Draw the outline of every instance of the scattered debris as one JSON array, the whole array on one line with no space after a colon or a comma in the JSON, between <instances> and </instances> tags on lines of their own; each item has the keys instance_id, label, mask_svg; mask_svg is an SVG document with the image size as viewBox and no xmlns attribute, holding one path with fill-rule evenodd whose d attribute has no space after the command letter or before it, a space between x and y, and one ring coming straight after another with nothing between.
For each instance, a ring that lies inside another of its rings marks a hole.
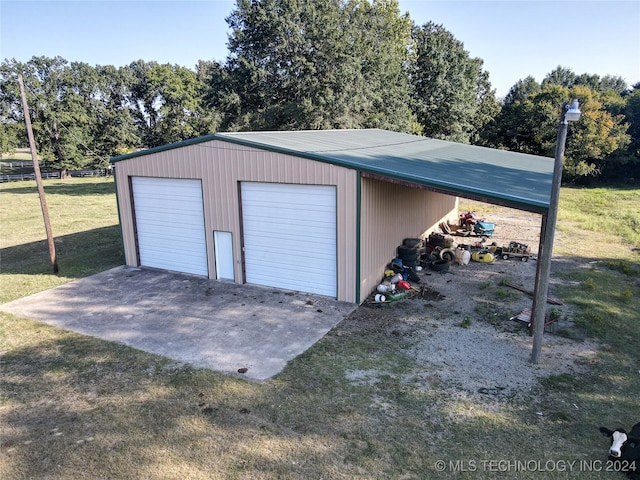
<instances>
[{"instance_id":1,"label":"scattered debris","mask_svg":"<svg viewBox=\"0 0 640 480\"><path fill-rule=\"evenodd\" d=\"M531 318L531 309L527 308L518 314L511 317L510 316L510 320L518 320L526 323L530 326Z\"/></svg>"},{"instance_id":2,"label":"scattered debris","mask_svg":"<svg viewBox=\"0 0 640 480\"><path fill-rule=\"evenodd\" d=\"M490 263L494 262L495 258L493 254L487 250L482 250L480 251L475 252L471 255L471 259L476 262L485 263Z\"/></svg>"},{"instance_id":3,"label":"scattered debris","mask_svg":"<svg viewBox=\"0 0 640 480\"><path fill-rule=\"evenodd\" d=\"M425 285L423 285L421 291L421 297L425 300L431 300L440 301L445 299L446 297L435 290Z\"/></svg>"},{"instance_id":4,"label":"scattered debris","mask_svg":"<svg viewBox=\"0 0 640 480\"><path fill-rule=\"evenodd\" d=\"M528 245L514 241L511 241L507 247L502 247L498 253L497 253L502 259L507 260L511 258L520 258L520 261L527 262L531 256L531 250Z\"/></svg>"},{"instance_id":5,"label":"scattered debris","mask_svg":"<svg viewBox=\"0 0 640 480\"><path fill-rule=\"evenodd\" d=\"M440 228L446 233L461 236L468 236L473 235L482 237L485 242L487 237L489 237L493 235L495 231L495 223L486 222L486 219L478 217L475 212L467 212L460 215L458 226L444 225L440 223Z\"/></svg>"},{"instance_id":6,"label":"scattered debris","mask_svg":"<svg viewBox=\"0 0 640 480\"><path fill-rule=\"evenodd\" d=\"M534 292L528 290L523 287L519 286L508 281L503 281L501 284L517 290L527 294L533 296ZM556 299L551 297L547 297L547 303L554 305L564 305L560 301Z\"/></svg>"}]
</instances>

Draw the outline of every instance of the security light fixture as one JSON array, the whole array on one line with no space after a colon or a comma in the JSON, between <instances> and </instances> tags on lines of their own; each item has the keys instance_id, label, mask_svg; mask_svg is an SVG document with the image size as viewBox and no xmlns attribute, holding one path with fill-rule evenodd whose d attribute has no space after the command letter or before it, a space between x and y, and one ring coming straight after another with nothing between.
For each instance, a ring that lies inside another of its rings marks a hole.
<instances>
[{"instance_id":1,"label":"security light fixture","mask_svg":"<svg viewBox=\"0 0 640 480\"><path fill-rule=\"evenodd\" d=\"M581 112L579 108L579 104L577 99L574 99L571 103L566 105L566 111L564 115L564 121L565 123L579 120L580 116L581 116Z\"/></svg>"}]
</instances>

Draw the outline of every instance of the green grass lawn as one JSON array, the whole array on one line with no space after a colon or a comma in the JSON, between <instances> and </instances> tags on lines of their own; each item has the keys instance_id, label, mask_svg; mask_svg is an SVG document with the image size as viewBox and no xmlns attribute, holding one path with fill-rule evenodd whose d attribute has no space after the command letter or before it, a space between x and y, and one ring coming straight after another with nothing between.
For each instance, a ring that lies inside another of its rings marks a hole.
<instances>
[{"instance_id":1,"label":"green grass lawn","mask_svg":"<svg viewBox=\"0 0 640 480\"><path fill-rule=\"evenodd\" d=\"M2 303L122 264L122 250L115 198L115 187L112 177L96 177L89 179L72 179L61 181L44 180L45 196L52 228L60 273L53 275L41 206L35 182L30 181L0 184L0 246L1 250L0 265L0 303Z\"/></svg>"},{"instance_id":2,"label":"green grass lawn","mask_svg":"<svg viewBox=\"0 0 640 480\"><path fill-rule=\"evenodd\" d=\"M267 382L257 383L176 363L158 356L0 313L0 479L46 478L51 479L307 479L568 478L607 479L624 478L622 474L606 471L606 441L596 430L601 425L629 427L640 418L640 321L640 284L637 211L640 190L562 189L559 226L562 234L553 251L562 256L571 256L572 267L557 274L557 289L564 303L573 306L575 321L583 334L603 344L598 356L581 375L555 374L524 399L482 405L423 380L429 375L409 352L416 328L394 315L348 318L302 355L291 361L283 372ZM113 184L110 179L75 179L45 183L53 227L59 246L60 275L51 274L35 185L30 182L0 186L0 219L2 226L2 301L9 301L122 263ZM347 372L354 369L379 369L385 373L374 383L349 381ZM504 462L517 460L529 468L518 472ZM581 213L592 201L598 216ZM578 250L574 238L584 243Z\"/></svg>"}]
</instances>

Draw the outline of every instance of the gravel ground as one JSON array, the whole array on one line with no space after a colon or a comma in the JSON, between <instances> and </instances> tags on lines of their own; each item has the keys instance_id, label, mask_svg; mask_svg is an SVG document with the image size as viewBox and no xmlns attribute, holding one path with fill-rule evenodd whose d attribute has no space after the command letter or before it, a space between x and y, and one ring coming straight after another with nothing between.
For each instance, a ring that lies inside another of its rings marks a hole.
<instances>
[{"instance_id":1,"label":"gravel ground","mask_svg":"<svg viewBox=\"0 0 640 480\"><path fill-rule=\"evenodd\" d=\"M421 282L413 285L424 289L424 293L411 292L411 299L385 305L365 304L353 314L361 319L376 315L386 317L411 334L411 353L424 368L423 378L426 382L437 383L453 394L482 401L517 397L529 393L539 385L540 379L553 374L579 372L592 362L599 347L597 344L578 339L572 330L570 309L566 306L554 307L562 310L561 320L545 333L541 361L535 365L530 362L533 340L525 322L509 319L526 308L531 308L532 296L500 284L506 280L533 292L537 262L535 257L528 261L498 259L490 264L472 262L467 265L451 265L449 272L441 273L426 269L420 273ZM528 244L537 255L540 224L540 215L487 205L487 212L477 211L491 222L496 223L496 233L488 240L502 246L513 240ZM348 374L354 382L372 381L385 372L353 371ZM470 243L473 238L463 239L461 243ZM553 297L553 281L550 286L550 296Z\"/></svg>"}]
</instances>

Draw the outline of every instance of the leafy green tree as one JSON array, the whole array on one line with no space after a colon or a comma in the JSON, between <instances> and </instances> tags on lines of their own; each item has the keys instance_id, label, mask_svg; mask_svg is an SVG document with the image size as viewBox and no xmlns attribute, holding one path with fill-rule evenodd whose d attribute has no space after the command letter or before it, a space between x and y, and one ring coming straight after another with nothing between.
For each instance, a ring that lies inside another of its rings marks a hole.
<instances>
[{"instance_id":1,"label":"leafy green tree","mask_svg":"<svg viewBox=\"0 0 640 480\"><path fill-rule=\"evenodd\" d=\"M489 73L485 71L481 71L476 82L476 96L478 107L472 122L473 128L469 139L471 144L485 145L482 136L484 131L493 121L500 111L500 105L495 95L495 91L491 86L489 79ZM480 63L479 68L482 69L482 63Z\"/></svg>"},{"instance_id":2,"label":"leafy green tree","mask_svg":"<svg viewBox=\"0 0 640 480\"><path fill-rule=\"evenodd\" d=\"M600 93L611 91L621 95L627 91L628 87L624 79L618 76L607 75L601 78L599 75L586 73L579 75L575 74L571 69L559 66L551 72L542 80L542 88L550 84L563 86L568 88L579 85L586 86Z\"/></svg>"},{"instance_id":3,"label":"leafy green tree","mask_svg":"<svg viewBox=\"0 0 640 480\"><path fill-rule=\"evenodd\" d=\"M142 145L132 117L127 99L131 80L127 67L116 68L109 65L95 67L96 80L92 106L93 116L92 131L93 141L91 148L97 155L100 162L98 166L106 169L108 159L112 156L127 153Z\"/></svg>"},{"instance_id":4,"label":"leafy green tree","mask_svg":"<svg viewBox=\"0 0 640 480\"><path fill-rule=\"evenodd\" d=\"M630 124L628 132L631 138L631 141L629 145L629 153L633 156L638 157L640 162L640 83L634 85L632 92L626 97L626 104L624 110L625 120Z\"/></svg>"},{"instance_id":5,"label":"leafy green tree","mask_svg":"<svg viewBox=\"0 0 640 480\"><path fill-rule=\"evenodd\" d=\"M348 112L358 120L359 126L367 128L373 127L415 133L419 131L417 120L411 109L411 90L406 71L413 58L410 53L413 42L412 35L412 24L408 14L401 15L397 0L380 0L371 2L352 0L345 4L343 11L345 18L345 29L349 34L346 45L351 56L351 61L359 61L351 82L347 79L347 85L352 85L349 91L349 98L353 99Z\"/></svg>"},{"instance_id":6,"label":"leafy green tree","mask_svg":"<svg viewBox=\"0 0 640 480\"><path fill-rule=\"evenodd\" d=\"M226 20L232 30L229 42L230 54L225 64L216 64L211 68L210 91L207 97L209 105L223 113L222 128L232 130L300 129L378 127L405 131L412 128L412 116L407 106L408 88L403 69L408 58L410 41L410 23L407 16L401 16L396 0L365 1L315 0L239 0L236 8Z\"/></svg>"},{"instance_id":7,"label":"leafy green tree","mask_svg":"<svg viewBox=\"0 0 640 480\"><path fill-rule=\"evenodd\" d=\"M601 178L605 181L612 181L618 183L627 183L636 184L640 179L640 90L640 84L636 84L631 90L625 90L625 96L618 96L614 90L609 90L603 102L606 110L615 118L624 118L624 123L628 125L627 133L629 140L626 149L623 142L619 148L610 155L596 164Z\"/></svg>"},{"instance_id":8,"label":"leafy green tree","mask_svg":"<svg viewBox=\"0 0 640 480\"><path fill-rule=\"evenodd\" d=\"M180 66L140 60L129 64L127 76L131 79L127 99L135 124L144 145L150 147L176 142L215 131L216 119L203 110L202 98L204 93L203 86L198 80L196 72Z\"/></svg>"},{"instance_id":9,"label":"leafy green tree","mask_svg":"<svg viewBox=\"0 0 640 480\"><path fill-rule=\"evenodd\" d=\"M486 146L524 152L528 151L527 147L533 136L536 126L523 123L532 110L526 100L542 91L541 86L531 75L513 85L504 99L503 104L498 114L484 126L481 132L482 144Z\"/></svg>"},{"instance_id":10,"label":"leafy green tree","mask_svg":"<svg viewBox=\"0 0 640 480\"><path fill-rule=\"evenodd\" d=\"M18 147L27 145L24 123L19 121L21 118L21 113L19 107L19 99L14 76L8 61L0 65L0 157Z\"/></svg>"},{"instance_id":11,"label":"leafy green tree","mask_svg":"<svg viewBox=\"0 0 640 480\"><path fill-rule=\"evenodd\" d=\"M195 71L197 84L198 114L192 119L194 128L198 135L204 135L216 132L219 128L221 121L221 113L215 109L208 108L206 99L209 91L209 86L211 81L211 77L217 63L210 61L199 60Z\"/></svg>"},{"instance_id":12,"label":"leafy green tree","mask_svg":"<svg viewBox=\"0 0 640 480\"><path fill-rule=\"evenodd\" d=\"M62 177L66 176L69 170L84 167L87 163L83 146L88 142L86 127L87 116L80 97L71 87L72 79L67 70L67 61L62 58L34 57L24 65L14 60L3 62L2 71L4 102L10 102L9 111L15 121L23 122L24 118L21 109L17 81L18 74L22 74L25 86L32 124L40 158L46 161L49 167L59 170Z\"/></svg>"},{"instance_id":13,"label":"leafy green tree","mask_svg":"<svg viewBox=\"0 0 640 480\"><path fill-rule=\"evenodd\" d=\"M580 121L572 123L567 140L564 167L564 180L577 181L587 176L598 177L611 165L615 156L625 150L630 140L626 130L628 126L623 116L607 109L616 104L617 93L610 89L602 93L587 86L575 83L569 88L553 81L543 82L542 86L536 86L533 78L528 78L514 86L506 97L502 110L496 119L493 145L499 148L552 157L555 153L557 130L560 119L562 105L575 97L579 100L582 113ZM556 72L555 78L571 78L566 72Z\"/></svg>"},{"instance_id":14,"label":"leafy green tree","mask_svg":"<svg viewBox=\"0 0 640 480\"><path fill-rule=\"evenodd\" d=\"M531 75L522 80L518 80L510 90L504 100L504 107L516 105L525 101L530 97L537 94L541 91L541 86Z\"/></svg>"},{"instance_id":15,"label":"leafy green tree","mask_svg":"<svg viewBox=\"0 0 640 480\"><path fill-rule=\"evenodd\" d=\"M549 85L556 85L566 87L571 87L575 84L578 77L571 69L562 66L558 66L543 79L541 87L543 88Z\"/></svg>"},{"instance_id":16,"label":"leafy green tree","mask_svg":"<svg viewBox=\"0 0 640 480\"><path fill-rule=\"evenodd\" d=\"M24 120L17 83L17 74L23 75L39 155L49 167L60 170L63 177L71 170L86 168L106 168L109 157L136 147L139 143L125 99L128 86L121 70L117 70L113 67L93 67L81 62L69 63L61 58L35 57L25 64L14 61L5 61L0 69L3 78L0 103L3 114L3 127L11 122L24 126Z\"/></svg>"},{"instance_id":17,"label":"leafy green tree","mask_svg":"<svg viewBox=\"0 0 640 480\"><path fill-rule=\"evenodd\" d=\"M612 160L612 154L627 148L631 137L626 133L628 126L623 115L613 115L606 110L602 95L586 86L578 85L570 90L570 98L578 98L582 114L580 121L572 125L572 132L567 141L567 161L564 172L570 179L575 180L582 176L587 175L599 176Z\"/></svg>"},{"instance_id":18,"label":"leafy green tree","mask_svg":"<svg viewBox=\"0 0 640 480\"><path fill-rule=\"evenodd\" d=\"M431 22L413 29L413 38L415 42L416 59L409 73L413 90L413 109L425 135L429 137L440 138L465 143L476 141L479 130L498 113L499 107L489 81L488 73L482 70L483 62L479 59L470 57L463 44L442 26Z\"/></svg>"},{"instance_id":19,"label":"leafy green tree","mask_svg":"<svg viewBox=\"0 0 640 480\"><path fill-rule=\"evenodd\" d=\"M5 117L4 118L0 112L0 158L6 153L8 153L25 144L22 128L14 121Z\"/></svg>"}]
</instances>

